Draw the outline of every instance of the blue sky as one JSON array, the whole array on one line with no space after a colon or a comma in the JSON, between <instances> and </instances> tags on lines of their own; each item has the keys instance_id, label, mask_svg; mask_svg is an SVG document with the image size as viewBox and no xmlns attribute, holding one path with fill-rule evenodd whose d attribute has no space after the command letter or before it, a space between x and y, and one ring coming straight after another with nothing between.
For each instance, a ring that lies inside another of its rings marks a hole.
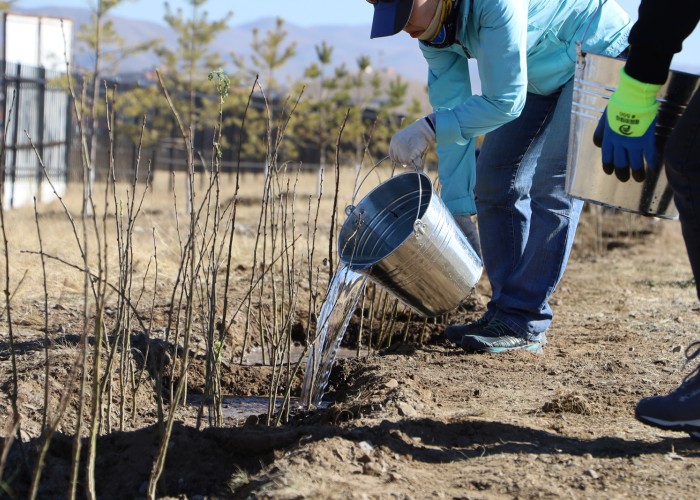
<instances>
[{"instance_id":1,"label":"blue sky","mask_svg":"<svg viewBox=\"0 0 700 500\"><path fill-rule=\"evenodd\" d=\"M328 25L368 25L368 35L372 9L365 0L209 0L203 7L209 14L209 19L220 19L230 11L234 13L230 23L234 25L243 24L262 17L279 16L287 22L301 26ZM114 9L114 13L121 16L152 20L158 22L162 22L165 2L161 0L125 0L122 5ZM700 65L698 54L700 54L700 28L685 42L683 52L675 57L673 68L682 68L689 66L696 68ZM96 0L17 0L17 7L35 8L45 5L60 5L82 7L88 7L96 4ZM619 4L636 20L639 0L618 0ZM180 7L187 11L190 4L185 0L169 0L172 9ZM406 44L416 43L406 36Z\"/></svg>"},{"instance_id":2,"label":"blue sky","mask_svg":"<svg viewBox=\"0 0 700 500\"><path fill-rule=\"evenodd\" d=\"M243 24L262 17L279 16L288 22L301 26L323 25L330 24L355 25L368 24L371 18L372 7L365 0L208 0L202 8L208 12L210 20L224 17L228 11L234 12L230 24ZM124 0L122 4L112 11L116 14L127 17L138 17L161 22L165 11L163 0ZM96 0L17 0L17 6L31 8L47 5L60 5L80 7L96 6ZM168 0L173 11L180 7L186 12L191 8L189 2L182 0Z\"/></svg>"}]
</instances>

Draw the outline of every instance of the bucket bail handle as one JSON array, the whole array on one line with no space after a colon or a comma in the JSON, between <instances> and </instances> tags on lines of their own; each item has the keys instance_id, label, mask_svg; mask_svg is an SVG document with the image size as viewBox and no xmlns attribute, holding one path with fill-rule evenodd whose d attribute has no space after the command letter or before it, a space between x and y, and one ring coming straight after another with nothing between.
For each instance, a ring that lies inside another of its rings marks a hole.
<instances>
[{"instance_id":1,"label":"bucket bail handle","mask_svg":"<svg viewBox=\"0 0 700 500\"><path fill-rule=\"evenodd\" d=\"M381 164L385 161L391 157L388 155L381 159L371 167L359 183L358 184L356 178L356 188L351 199L351 203L345 207L345 214L349 217L356 207L355 200L361 188L365 181L374 170ZM422 191L422 186L419 179L419 201L418 212L420 212L420 198ZM417 166L414 171L420 175L421 171ZM358 177L359 179L359 172Z\"/></svg>"},{"instance_id":2,"label":"bucket bail handle","mask_svg":"<svg viewBox=\"0 0 700 500\"><path fill-rule=\"evenodd\" d=\"M351 199L351 204L346 207L346 214L349 215L354 210L355 206L355 201L360 189L367 178L378 166L390 157L387 155L379 160L378 162L373 165L358 184L356 178L356 188ZM358 176L359 178L359 171Z\"/></svg>"},{"instance_id":3,"label":"bucket bail handle","mask_svg":"<svg viewBox=\"0 0 700 500\"><path fill-rule=\"evenodd\" d=\"M417 239L421 239L427 232L429 226L424 222L422 221L420 217L422 201L423 188L420 175L422 174L417 169L416 171L418 183L418 200L416 218L414 222L413 227L414 233Z\"/></svg>"}]
</instances>

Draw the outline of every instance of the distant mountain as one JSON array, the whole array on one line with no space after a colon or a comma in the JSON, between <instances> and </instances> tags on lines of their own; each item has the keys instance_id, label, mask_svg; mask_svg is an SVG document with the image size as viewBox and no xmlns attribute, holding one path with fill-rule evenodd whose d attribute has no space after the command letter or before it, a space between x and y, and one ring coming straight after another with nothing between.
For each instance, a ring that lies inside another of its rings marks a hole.
<instances>
[{"instance_id":1,"label":"distant mountain","mask_svg":"<svg viewBox=\"0 0 700 500\"><path fill-rule=\"evenodd\" d=\"M416 97L428 107L425 87L427 66L415 41L403 36L390 37L374 40L369 39L370 26L347 26L325 25L310 27L302 27L285 22L284 28L287 32L287 42L296 42L296 56L278 71L277 78L282 84L298 80L309 65L317 61L315 47L324 42L333 47L332 66L343 64L352 72L357 66L357 58L368 55L376 71L388 78L398 74L409 83L409 97ZM214 40L211 46L212 52L218 52L224 62L231 65L227 69L233 69L231 51L248 60L252 52L251 46L253 29L257 29L264 37L265 32L275 28L276 18L271 17L244 24L231 26ZM121 37L133 45L152 39L159 39L173 48L177 42L177 36L169 27L157 22L119 16L111 16L114 27ZM14 8L12 12L73 19L75 33L82 25L91 23L91 11L86 8L72 8L57 5L33 8ZM147 52L123 58L113 69L116 74L133 74L151 70L160 63L156 53ZM91 68L94 57L78 43L74 44L73 65L77 67ZM480 92L478 78L475 78L475 92Z\"/></svg>"},{"instance_id":2,"label":"distant mountain","mask_svg":"<svg viewBox=\"0 0 700 500\"><path fill-rule=\"evenodd\" d=\"M287 42L296 42L297 54L281 71L281 75L297 80L303 73L304 69L317 60L315 46L325 42L333 47L332 65L336 66L343 63L351 70L356 68L356 59L362 55L369 56L377 70L385 70L399 74L407 80L424 81L427 67L414 41L401 37L393 37L381 40L369 40L369 26L318 26L306 28L285 22L284 28L288 33ZM262 35L275 27L276 19L271 17L245 24L232 26L216 38L211 45L212 51L218 52L226 62L231 62L230 52L247 58L251 53L252 30L256 27ZM126 40L134 44L157 37L172 47L176 42L176 35L170 28L157 22L116 16L111 16L115 29ZM76 32L80 25L90 23L90 13L88 9L53 6L36 8L15 8L13 12L73 19ZM144 53L123 59L119 63L118 71L131 73L154 68L159 62L155 53ZM92 55L81 51L76 43L73 65L89 68L92 64Z\"/></svg>"}]
</instances>

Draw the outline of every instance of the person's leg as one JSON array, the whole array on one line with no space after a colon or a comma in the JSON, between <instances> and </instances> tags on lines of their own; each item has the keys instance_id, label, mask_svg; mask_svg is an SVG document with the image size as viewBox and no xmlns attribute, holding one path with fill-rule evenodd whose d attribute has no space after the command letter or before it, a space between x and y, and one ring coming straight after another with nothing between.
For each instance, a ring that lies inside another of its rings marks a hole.
<instances>
[{"instance_id":1,"label":"person's leg","mask_svg":"<svg viewBox=\"0 0 700 500\"><path fill-rule=\"evenodd\" d=\"M696 284L696 292L700 299L700 92L696 92L669 138L664 151L664 162L669 183L673 190L687 252ZM695 369L678 388L667 395L642 398L634 411L637 419L649 425L671 430L688 431L695 433L700 432L700 366ZM690 361L700 356L700 342L696 342L686 349L686 356Z\"/></svg>"},{"instance_id":2,"label":"person's leg","mask_svg":"<svg viewBox=\"0 0 700 500\"><path fill-rule=\"evenodd\" d=\"M486 135L477 160L475 193L481 254L486 274L491 284L492 294L484 317L471 324L448 326L445 332L446 338L460 345L464 336L477 334L487 327L490 319L495 313L503 285L522 256L529 228L529 188L534 169L534 163L523 161L528 151L539 150L543 141L539 133L543 124L553 112L557 96L545 97L528 94L527 100L519 118L502 126Z\"/></svg>"},{"instance_id":3,"label":"person's leg","mask_svg":"<svg viewBox=\"0 0 700 500\"><path fill-rule=\"evenodd\" d=\"M487 135L479 157L475 192L484 265L492 287L492 298L488 305L487 318L499 320L517 334L536 341L543 340L543 333L551 323L552 313L547 301L560 280L567 262L583 202L569 197L565 191L565 180L573 82L569 82L559 94L547 96L529 94L525 109L518 119Z\"/></svg>"},{"instance_id":4,"label":"person's leg","mask_svg":"<svg viewBox=\"0 0 700 500\"><path fill-rule=\"evenodd\" d=\"M669 183L674 192L674 200L679 213L679 217L688 255L696 285L697 292L700 299L700 92L696 92L669 138L664 151L664 162Z\"/></svg>"},{"instance_id":5,"label":"person's leg","mask_svg":"<svg viewBox=\"0 0 700 500\"><path fill-rule=\"evenodd\" d=\"M463 214L465 215L458 215L454 216L455 222L467 239L470 245L479 257L481 257L481 251L477 225L475 220L477 216Z\"/></svg>"}]
</instances>

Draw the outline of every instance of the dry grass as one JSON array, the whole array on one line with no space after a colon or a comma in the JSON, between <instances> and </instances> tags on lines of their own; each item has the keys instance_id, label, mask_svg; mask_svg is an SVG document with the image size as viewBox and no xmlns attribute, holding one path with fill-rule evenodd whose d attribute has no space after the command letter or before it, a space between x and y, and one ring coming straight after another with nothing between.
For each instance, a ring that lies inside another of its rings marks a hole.
<instances>
[{"instance_id":1,"label":"dry grass","mask_svg":"<svg viewBox=\"0 0 700 500\"><path fill-rule=\"evenodd\" d=\"M145 194L143 209L134 228L134 263L137 274L145 273L154 255L154 244L157 251L160 287L169 288L180 264L180 240L187 224L185 174L178 174L174 180L175 191L168 190L171 180L168 173L155 173L151 190ZM14 299L21 302L38 300L43 294L39 256L39 247L33 207L27 206L6 212L11 267L11 291ZM607 212L596 207L590 207L582 216L573 258L605 252L609 241L624 242L625 237L635 238L638 232L654 231L655 220L628 214ZM235 267L248 269L252 264L263 193L264 178L262 174L245 173L241 175L232 261ZM39 205L38 211L45 253L80 267L80 254L68 219L58 200ZM80 272L54 260L48 260L47 265L48 288L54 302L63 304L82 299L83 278ZM299 248L307 248L306 233L310 207L315 210L317 191L317 173L303 172L296 186L296 207L297 233L301 235ZM316 242L318 265L328 256L332 194L328 194L335 184L334 172L326 172ZM338 226L344 221L343 208L352 202L356 181L353 169L341 169ZM110 196L107 208L108 270L113 281L117 271L114 214L114 204ZM72 184L63 200L80 228L82 222L79 216L82 202L82 185ZM356 202L378 184L393 174L388 166L372 170L356 195ZM221 201L226 204L231 200L235 189L235 177L222 175ZM100 223L105 209L103 187L98 186L94 195ZM121 183L117 188L117 198L125 202L131 186ZM206 182L195 182L195 200L203 199ZM93 257L97 246L93 230L87 246ZM293 183L295 172L289 172L289 180Z\"/></svg>"},{"instance_id":2,"label":"dry grass","mask_svg":"<svg viewBox=\"0 0 700 500\"><path fill-rule=\"evenodd\" d=\"M145 194L142 212L133 230L135 271L145 272L154 254L154 242L158 256L159 275L165 288L172 283L180 263L180 240L184 238L189 216L186 212L185 174L175 176L175 192L169 190L170 179L168 173L155 173L152 190ZM32 302L43 295L39 257L39 244L32 206L26 206L6 212L11 267L11 281L15 300ZM248 173L241 176L233 255L235 266L249 268L253 261L255 239L262 201L264 180L264 175ZM38 211L44 248L46 254L81 267L80 254L68 219L58 200L39 205ZM72 298L82 299L83 279L80 272L54 260L47 263L48 288L55 301L68 301ZM304 227L297 229L305 234L310 197L316 203L316 173L303 173L298 184L296 209L298 223ZM112 282L117 274L115 215L114 204L110 196L107 208L108 269ZM324 196L321 203L321 212L316 244L322 259L327 251L332 197ZM82 185L70 185L64 200L77 225L81 228ZM341 207L350 202L354 180L352 171L344 169L340 199ZM228 204L233 197L235 178L223 175L221 196L222 205ZM103 212L105 208L103 187L98 187L94 194L100 233ZM97 246L90 220L86 220L89 227L88 249L94 262ZM117 185L117 199L126 202L130 184ZM202 200L206 186L205 178L203 183L195 182L195 200ZM332 178L324 182L335 182Z\"/></svg>"}]
</instances>

